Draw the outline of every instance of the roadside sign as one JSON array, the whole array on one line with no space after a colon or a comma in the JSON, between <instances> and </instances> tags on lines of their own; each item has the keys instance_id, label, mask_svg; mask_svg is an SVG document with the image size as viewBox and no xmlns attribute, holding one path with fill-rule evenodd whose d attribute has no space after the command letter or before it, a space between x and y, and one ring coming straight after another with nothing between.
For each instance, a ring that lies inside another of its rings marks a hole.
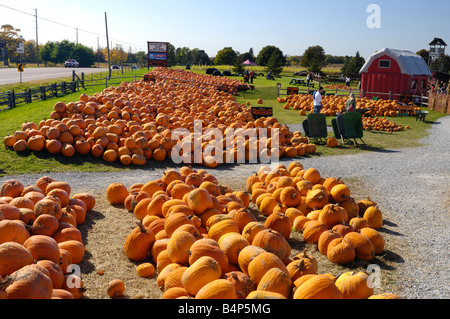
<instances>
[{"instance_id":1,"label":"roadside sign","mask_svg":"<svg viewBox=\"0 0 450 319\"><path fill-rule=\"evenodd\" d=\"M19 43L16 52L17 50L17 54L23 54L25 53L24 44L25 43Z\"/></svg>"},{"instance_id":2,"label":"roadside sign","mask_svg":"<svg viewBox=\"0 0 450 319\"><path fill-rule=\"evenodd\" d=\"M18 66L18 72L24 72L24 64L23 63L19 63Z\"/></svg>"}]
</instances>

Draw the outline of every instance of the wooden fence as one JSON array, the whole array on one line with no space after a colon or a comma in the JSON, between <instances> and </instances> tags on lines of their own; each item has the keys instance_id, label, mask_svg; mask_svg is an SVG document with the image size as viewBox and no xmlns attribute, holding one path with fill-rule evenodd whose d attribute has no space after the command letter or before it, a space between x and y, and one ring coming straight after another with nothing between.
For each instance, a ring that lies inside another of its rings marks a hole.
<instances>
[{"instance_id":1,"label":"wooden fence","mask_svg":"<svg viewBox=\"0 0 450 319\"><path fill-rule=\"evenodd\" d=\"M78 80L73 82L66 82L56 83L45 86L36 87L27 89L22 92L15 92L14 90L2 92L0 94L0 111L3 110L13 108L21 104L27 103L31 103L35 101L44 101L50 98L58 97L77 92L79 89L79 84Z\"/></svg>"}]
</instances>

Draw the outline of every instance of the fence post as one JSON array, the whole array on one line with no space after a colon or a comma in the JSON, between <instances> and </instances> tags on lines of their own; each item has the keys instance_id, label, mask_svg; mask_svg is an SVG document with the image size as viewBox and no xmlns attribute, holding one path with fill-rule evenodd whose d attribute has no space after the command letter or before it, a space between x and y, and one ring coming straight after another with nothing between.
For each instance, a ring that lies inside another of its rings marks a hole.
<instances>
[{"instance_id":1,"label":"fence post","mask_svg":"<svg viewBox=\"0 0 450 319\"><path fill-rule=\"evenodd\" d=\"M10 108L14 108L15 106L15 94L14 90L11 90L9 93L9 98L8 96L9 101L8 104Z\"/></svg>"},{"instance_id":2,"label":"fence post","mask_svg":"<svg viewBox=\"0 0 450 319\"><path fill-rule=\"evenodd\" d=\"M82 80L82 86L84 90L85 88L85 75L83 71L82 73L82 77L81 82Z\"/></svg>"},{"instance_id":3,"label":"fence post","mask_svg":"<svg viewBox=\"0 0 450 319\"><path fill-rule=\"evenodd\" d=\"M105 77L105 83L107 89L108 87L108 77Z\"/></svg>"},{"instance_id":4,"label":"fence post","mask_svg":"<svg viewBox=\"0 0 450 319\"><path fill-rule=\"evenodd\" d=\"M32 92L31 88L27 90L27 94L26 103L32 103Z\"/></svg>"}]
</instances>

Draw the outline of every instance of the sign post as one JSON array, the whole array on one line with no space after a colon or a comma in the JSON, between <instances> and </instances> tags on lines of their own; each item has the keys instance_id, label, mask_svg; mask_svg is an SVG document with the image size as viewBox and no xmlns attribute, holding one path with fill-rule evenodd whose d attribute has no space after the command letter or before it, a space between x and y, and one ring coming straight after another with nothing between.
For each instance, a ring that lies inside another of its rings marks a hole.
<instances>
[{"instance_id":1,"label":"sign post","mask_svg":"<svg viewBox=\"0 0 450 319\"><path fill-rule=\"evenodd\" d=\"M24 64L22 62L22 54L26 53L25 52L24 47L24 43L20 42L18 45L16 52L18 53L20 58L20 62L18 66L18 70L20 75L20 84L22 84L22 74L24 70Z\"/></svg>"},{"instance_id":2,"label":"sign post","mask_svg":"<svg viewBox=\"0 0 450 319\"><path fill-rule=\"evenodd\" d=\"M148 58L149 60L148 67L167 67L168 65L167 58L168 60L168 51L169 43L165 42L148 42Z\"/></svg>"}]
</instances>

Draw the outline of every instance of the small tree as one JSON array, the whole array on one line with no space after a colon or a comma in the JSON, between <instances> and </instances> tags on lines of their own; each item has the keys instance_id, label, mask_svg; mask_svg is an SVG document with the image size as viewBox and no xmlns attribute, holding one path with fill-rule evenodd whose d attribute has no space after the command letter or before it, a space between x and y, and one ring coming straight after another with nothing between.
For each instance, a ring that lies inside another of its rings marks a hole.
<instances>
[{"instance_id":1,"label":"small tree","mask_svg":"<svg viewBox=\"0 0 450 319\"><path fill-rule=\"evenodd\" d=\"M321 67L325 66L326 60L325 50L320 46L312 46L305 50L303 57L301 61L301 65L307 68L308 68L309 71L314 72L318 72L323 68Z\"/></svg>"},{"instance_id":2,"label":"small tree","mask_svg":"<svg viewBox=\"0 0 450 319\"><path fill-rule=\"evenodd\" d=\"M351 59L346 63L345 64L341 70L342 74L358 74L365 63L365 59L360 56L359 52L357 52L355 57Z\"/></svg>"},{"instance_id":3,"label":"small tree","mask_svg":"<svg viewBox=\"0 0 450 319\"><path fill-rule=\"evenodd\" d=\"M242 55L236 57L235 62L233 66L232 71L235 73L240 74L244 72L244 67L242 63L244 62Z\"/></svg>"},{"instance_id":4,"label":"small tree","mask_svg":"<svg viewBox=\"0 0 450 319\"><path fill-rule=\"evenodd\" d=\"M271 70L272 71L274 75L280 75L283 70L283 68L285 64L285 59L280 50L275 50L272 54L266 66L266 72L270 71Z\"/></svg>"}]
</instances>

